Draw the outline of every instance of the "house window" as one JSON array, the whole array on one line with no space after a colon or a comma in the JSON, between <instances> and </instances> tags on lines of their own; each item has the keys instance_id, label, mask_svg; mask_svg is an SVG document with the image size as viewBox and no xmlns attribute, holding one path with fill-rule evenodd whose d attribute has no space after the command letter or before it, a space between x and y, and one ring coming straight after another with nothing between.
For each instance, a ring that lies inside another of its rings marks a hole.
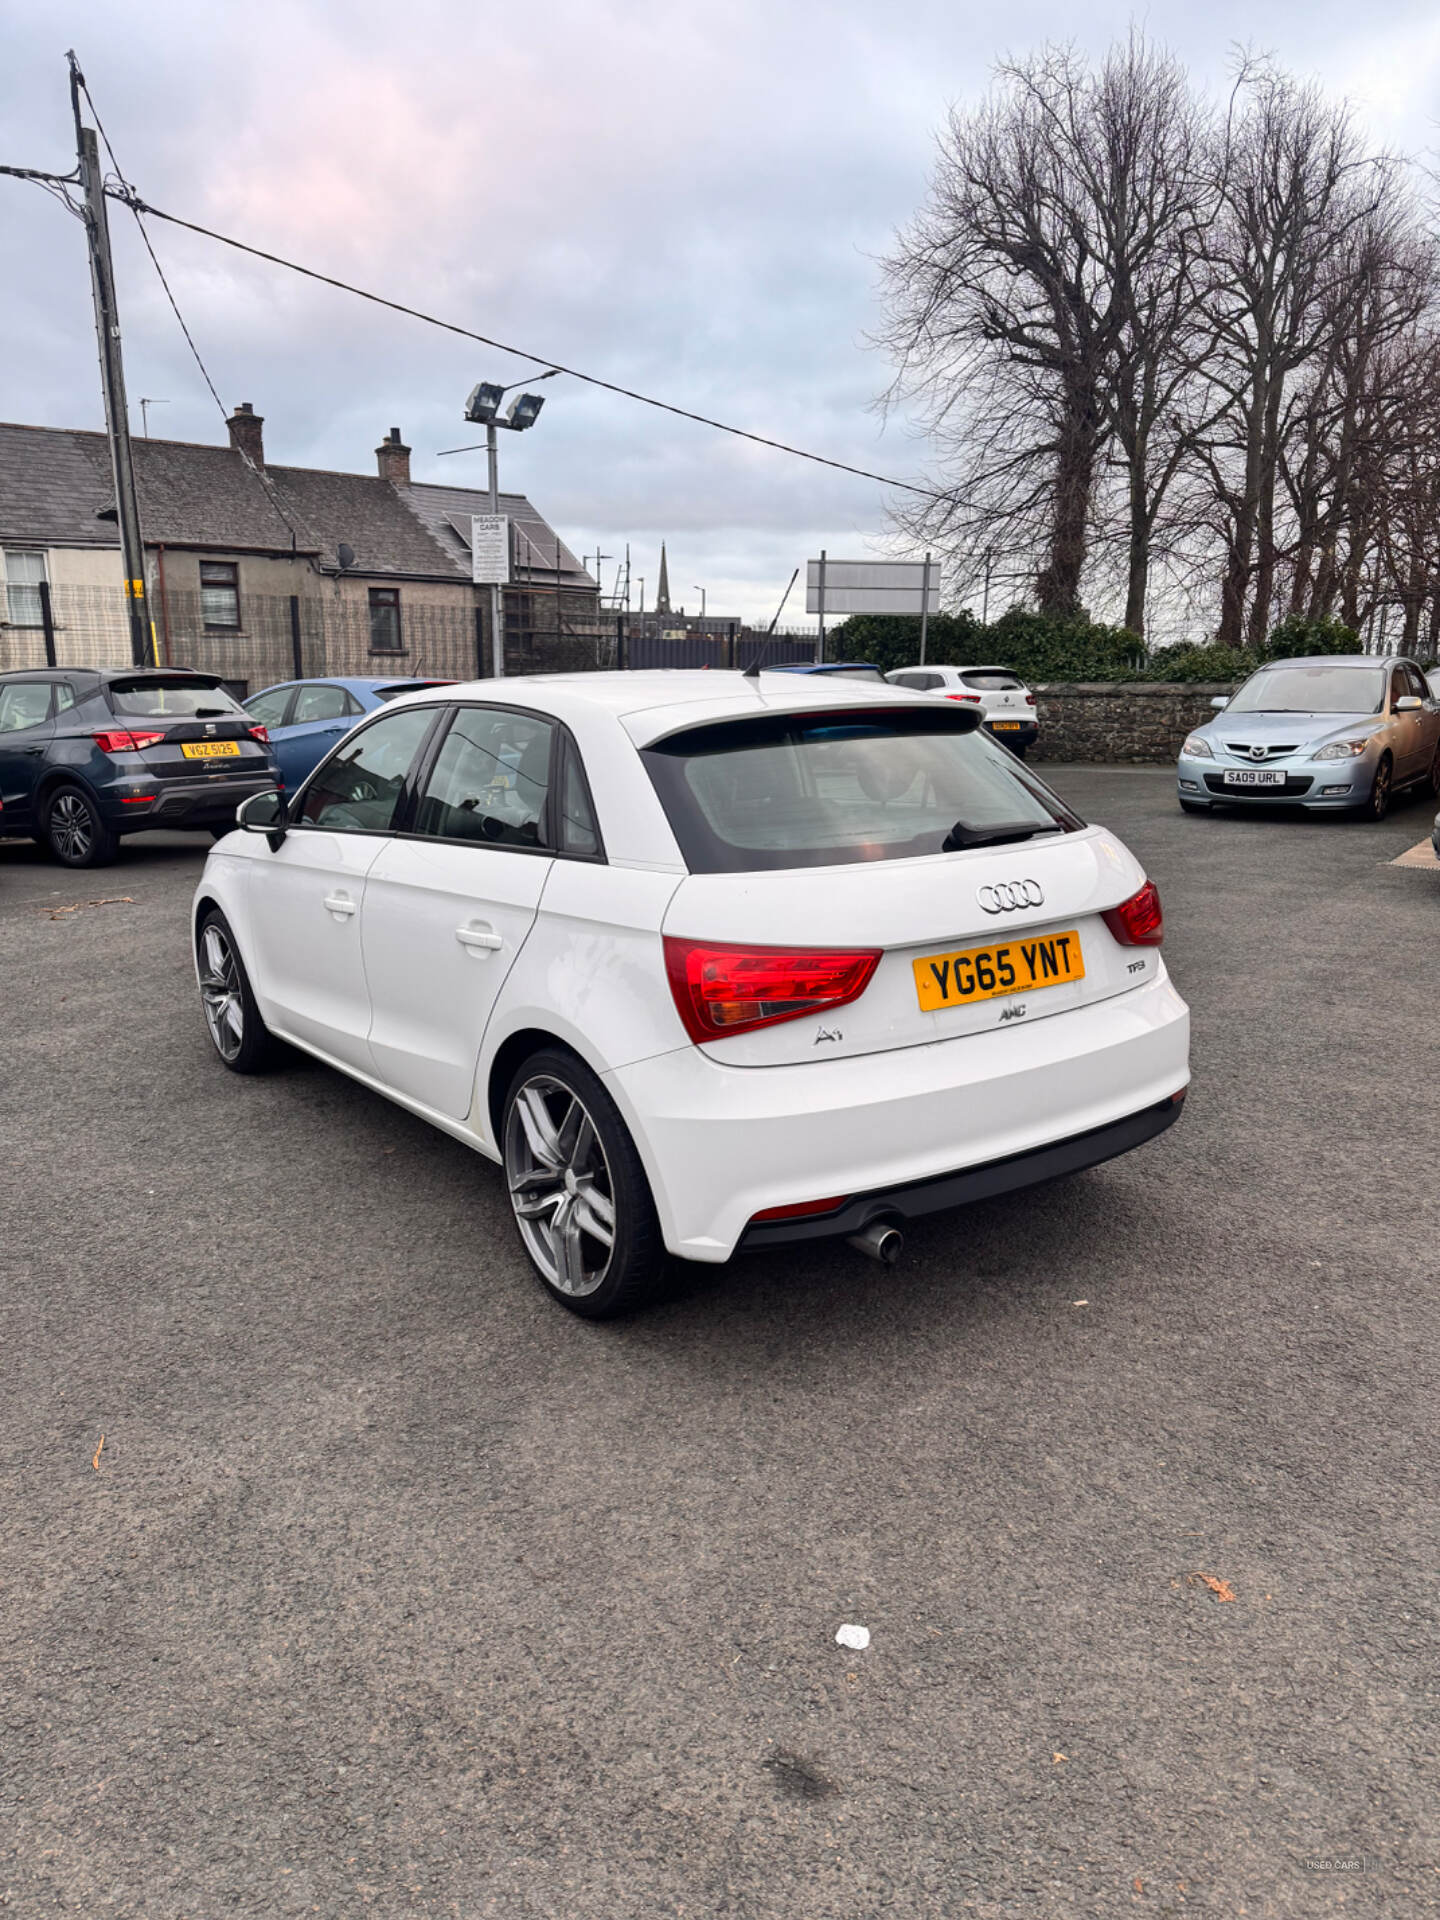
<instances>
[{"instance_id":1,"label":"house window","mask_svg":"<svg viewBox=\"0 0 1440 1920\"><path fill-rule=\"evenodd\" d=\"M394 588L371 588L369 592L370 648L372 652L402 652L399 590Z\"/></svg>"},{"instance_id":2,"label":"house window","mask_svg":"<svg viewBox=\"0 0 1440 1920\"><path fill-rule=\"evenodd\" d=\"M46 578L44 551L8 550L4 552L8 622L15 626L40 628L43 624L40 585Z\"/></svg>"},{"instance_id":3,"label":"house window","mask_svg":"<svg viewBox=\"0 0 1440 1920\"><path fill-rule=\"evenodd\" d=\"M238 565L234 563L202 560L199 564L202 617L205 630L237 630L240 626L238 586Z\"/></svg>"}]
</instances>

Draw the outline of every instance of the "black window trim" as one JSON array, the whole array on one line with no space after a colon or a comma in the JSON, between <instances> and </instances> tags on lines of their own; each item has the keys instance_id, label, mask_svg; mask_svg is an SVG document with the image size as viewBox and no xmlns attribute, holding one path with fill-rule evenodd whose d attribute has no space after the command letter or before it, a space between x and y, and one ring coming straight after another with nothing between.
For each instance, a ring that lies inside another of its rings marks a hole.
<instances>
[{"instance_id":1,"label":"black window trim","mask_svg":"<svg viewBox=\"0 0 1440 1920\"><path fill-rule=\"evenodd\" d=\"M391 829L391 837L492 852L517 853L527 857L571 860L594 865L609 865L604 839L583 758L569 728L554 714L508 702L472 699L449 702L447 722L426 739L422 760L399 816L402 825ZM532 846L511 842L488 844L465 838L417 833L413 828L416 806L443 747L444 740L461 709L510 713L541 721L551 728L551 748L542 824L543 843ZM559 845L557 797L566 751L572 751L596 829L597 852L589 854L567 851Z\"/></svg>"},{"instance_id":2,"label":"black window trim","mask_svg":"<svg viewBox=\"0 0 1440 1920\"><path fill-rule=\"evenodd\" d=\"M407 710L392 706L378 710L362 724L352 729L321 759L286 802L287 830L343 833L360 837L401 838L394 825L383 828L363 828L318 825L299 817L299 807L309 786L333 757L355 744L358 737L383 720ZM419 710L433 712L430 727L421 739L406 776L396 814L397 819L408 822L412 815L417 785L428 769L431 747L437 732L437 721L446 710L437 702L435 707L422 706Z\"/></svg>"}]
</instances>

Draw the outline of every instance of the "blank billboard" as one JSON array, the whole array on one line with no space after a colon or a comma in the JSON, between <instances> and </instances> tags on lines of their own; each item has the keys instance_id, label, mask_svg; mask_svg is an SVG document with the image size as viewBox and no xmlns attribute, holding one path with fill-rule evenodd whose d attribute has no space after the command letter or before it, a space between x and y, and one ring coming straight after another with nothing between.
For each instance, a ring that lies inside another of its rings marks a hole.
<instances>
[{"instance_id":1,"label":"blank billboard","mask_svg":"<svg viewBox=\"0 0 1440 1920\"><path fill-rule=\"evenodd\" d=\"M806 612L832 614L868 613L920 615L927 567L924 562L826 560L824 564L824 594L822 607L820 588L822 563L818 559L807 561ZM937 560L929 563L928 612L938 612L941 567Z\"/></svg>"}]
</instances>

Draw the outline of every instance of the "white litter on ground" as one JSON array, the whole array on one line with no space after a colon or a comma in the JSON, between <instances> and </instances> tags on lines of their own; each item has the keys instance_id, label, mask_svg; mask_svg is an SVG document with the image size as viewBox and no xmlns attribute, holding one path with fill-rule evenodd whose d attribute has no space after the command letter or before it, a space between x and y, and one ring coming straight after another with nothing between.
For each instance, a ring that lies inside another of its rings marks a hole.
<instances>
[{"instance_id":1,"label":"white litter on ground","mask_svg":"<svg viewBox=\"0 0 1440 1920\"><path fill-rule=\"evenodd\" d=\"M868 1629L860 1624L841 1624L835 1635L836 1643L845 1648L857 1651L864 1650L869 1647L871 1635Z\"/></svg>"}]
</instances>

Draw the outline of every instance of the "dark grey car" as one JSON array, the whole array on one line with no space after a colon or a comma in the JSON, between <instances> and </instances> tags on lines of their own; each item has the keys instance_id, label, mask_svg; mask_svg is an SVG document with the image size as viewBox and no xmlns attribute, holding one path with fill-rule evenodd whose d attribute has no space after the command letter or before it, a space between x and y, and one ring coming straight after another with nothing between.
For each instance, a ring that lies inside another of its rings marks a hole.
<instances>
[{"instance_id":1,"label":"dark grey car","mask_svg":"<svg viewBox=\"0 0 1440 1920\"><path fill-rule=\"evenodd\" d=\"M223 833L231 827L240 800L282 784L264 726L257 725L214 675L176 670L46 668L0 674L0 837L32 837L65 865L88 868L111 861L124 834L163 826Z\"/></svg>"}]
</instances>

